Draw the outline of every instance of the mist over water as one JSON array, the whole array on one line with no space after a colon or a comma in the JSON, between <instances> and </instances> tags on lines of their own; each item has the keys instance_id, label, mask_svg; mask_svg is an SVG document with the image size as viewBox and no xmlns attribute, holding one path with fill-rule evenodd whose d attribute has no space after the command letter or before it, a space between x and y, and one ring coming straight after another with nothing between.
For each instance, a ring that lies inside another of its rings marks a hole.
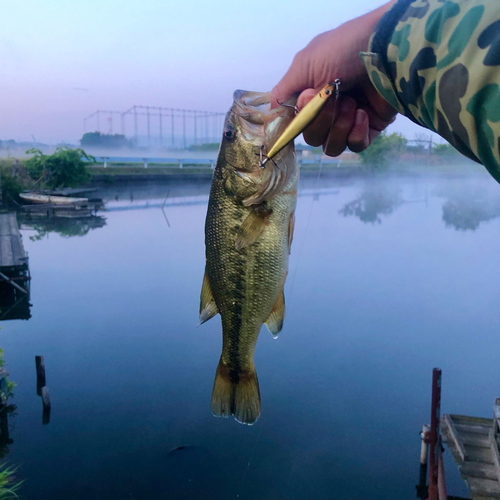
<instances>
[{"instance_id":1,"label":"mist over water","mask_svg":"<svg viewBox=\"0 0 500 500\"><path fill-rule=\"evenodd\" d=\"M473 174L413 173L313 176L301 179L295 233L285 294L287 309L284 328L277 341L263 327L254 356L262 394L262 416L251 428L210 414L210 397L222 340L219 316L197 329L199 298L204 268L204 228L209 182L121 184L104 187L97 194L108 202L104 220L84 228L23 224L23 240L31 260L31 320L2 322L0 333L10 379L16 382L13 401L18 409L9 421L13 443L7 446L9 463L19 466L18 475L25 480L20 496L31 499L305 499L394 499L415 498L422 424L429 422L432 367L443 368L442 411L490 418L499 387L500 187L488 174L472 169ZM36 393L34 355L44 354L52 403L51 424L42 425L42 404ZM445 454L449 495L468 495L447 450Z\"/></svg>"}]
</instances>

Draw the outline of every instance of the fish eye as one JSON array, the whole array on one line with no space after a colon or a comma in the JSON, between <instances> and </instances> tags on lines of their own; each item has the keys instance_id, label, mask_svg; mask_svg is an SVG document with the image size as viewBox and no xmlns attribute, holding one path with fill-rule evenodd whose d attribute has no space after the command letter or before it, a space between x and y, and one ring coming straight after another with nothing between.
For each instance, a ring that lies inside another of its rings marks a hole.
<instances>
[{"instance_id":1,"label":"fish eye","mask_svg":"<svg viewBox=\"0 0 500 500\"><path fill-rule=\"evenodd\" d=\"M229 127L224 131L224 136L226 139L230 141L234 139L236 134L234 129L233 129Z\"/></svg>"}]
</instances>

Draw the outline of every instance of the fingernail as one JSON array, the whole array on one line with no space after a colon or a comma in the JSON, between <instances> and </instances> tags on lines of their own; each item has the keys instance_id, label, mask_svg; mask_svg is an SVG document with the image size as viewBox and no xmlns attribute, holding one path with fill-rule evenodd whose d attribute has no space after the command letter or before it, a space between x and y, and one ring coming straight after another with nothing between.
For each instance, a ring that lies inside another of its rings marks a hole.
<instances>
[{"instance_id":1,"label":"fingernail","mask_svg":"<svg viewBox=\"0 0 500 500\"><path fill-rule=\"evenodd\" d=\"M346 114L350 113L353 109L355 105L354 101L350 99L345 99L341 102L340 106L340 110L342 114Z\"/></svg>"}]
</instances>

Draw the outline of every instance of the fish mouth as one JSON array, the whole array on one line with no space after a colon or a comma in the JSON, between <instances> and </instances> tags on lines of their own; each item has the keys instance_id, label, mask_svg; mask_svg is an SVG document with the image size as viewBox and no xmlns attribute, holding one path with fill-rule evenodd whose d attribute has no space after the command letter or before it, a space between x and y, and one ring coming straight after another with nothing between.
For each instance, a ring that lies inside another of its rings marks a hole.
<instances>
[{"instance_id":1,"label":"fish mouth","mask_svg":"<svg viewBox=\"0 0 500 500\"><path fill-rule=\"evenodd\" d=\"M236 90L233 95L233 105L231 110L234 114L242 129L247 139L263 138L266 137L266 142L272 139L288 125L294 116L294 111L293 107L296 103L297 97L293 97L286 102L287 106L281 106L271 110L271 92L259 92L240 90Z\"/></svg>"},{"instance_id":2,"label":"fish mouth","mask_svg":"<svg viewBox=\"0 0 500 500\"><path fill-rule=\"evenodd\" d=\"M240 90L236 90L233 95L233 110L239 117L256 125L263 125L274 119L287 113L287 107L279 107L271 110L271 92L259 92Z\"/></svg>"}]
</instances>

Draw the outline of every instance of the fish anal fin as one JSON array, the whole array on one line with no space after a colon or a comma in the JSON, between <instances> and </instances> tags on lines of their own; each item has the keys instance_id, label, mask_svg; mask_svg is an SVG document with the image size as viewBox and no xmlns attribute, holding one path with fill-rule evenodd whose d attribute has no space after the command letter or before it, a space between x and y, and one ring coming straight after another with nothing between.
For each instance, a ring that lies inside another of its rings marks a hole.
<instances>
[{"instance_id":1,"label":"fish anal fin","mask_svg":"<svg viewBox=\"0 0 500 500\"><path fill-rule=\"evenodd\" d=\"M281 291L274 305L270 315L265 322L266 326L275 339L277 338L283 326L285 313L285 304L284 293L285 292Z\"/></svg>"},{"instance_id":2,"label":"fish anal fin","mask_svg":"<svg viewBox=\"0 0 500 500\"><path fill-rule=\"evenodd\" d=\"M251 425L258 419L260 415L261 403L259 385L256 372L253 365L248 369L236 372L230 369L221 359L217 368L212 395L211 405L211 409L214 416L227 418L232 415L239 422L244 424Z\"/></svg>"},{"instance_id":3,"label":"fish anal fin","mask_svg":"<svg viewBox=\"0 0 500 500\"><path fill-rule=\"evenodd\" d=\"M288 239L289 255L291 252L291 247L293 239L295 223L295 214L293 211L290 215L288 226Z\"/></svg>"},{"instance_id":4,"label":"fish anal fin","mask_svg":"<svg viewBox=\"0 0 500 500\"><path fill-rule=\"evenodd\" d=\"M219 312L213 296L213 295L207 275L205 270L200 298L200 317L199 315L200 324L204 323L213 317Z\"/></svg>"},{"instance_id":5,"label":"fish anal fin","mask_svg":"<svg viewBox=\"0 0 500 500\"><path fill-rule=\"evenodd\" d=\"M265 228L269 223L269 219L272 213L272 209L267 206L267 203L264 202L255 206L243 222L241 226L240 231L235 243L235 249L240 250L249 246L256 242L261 235Z\"/></svg>"}]
</instances>

